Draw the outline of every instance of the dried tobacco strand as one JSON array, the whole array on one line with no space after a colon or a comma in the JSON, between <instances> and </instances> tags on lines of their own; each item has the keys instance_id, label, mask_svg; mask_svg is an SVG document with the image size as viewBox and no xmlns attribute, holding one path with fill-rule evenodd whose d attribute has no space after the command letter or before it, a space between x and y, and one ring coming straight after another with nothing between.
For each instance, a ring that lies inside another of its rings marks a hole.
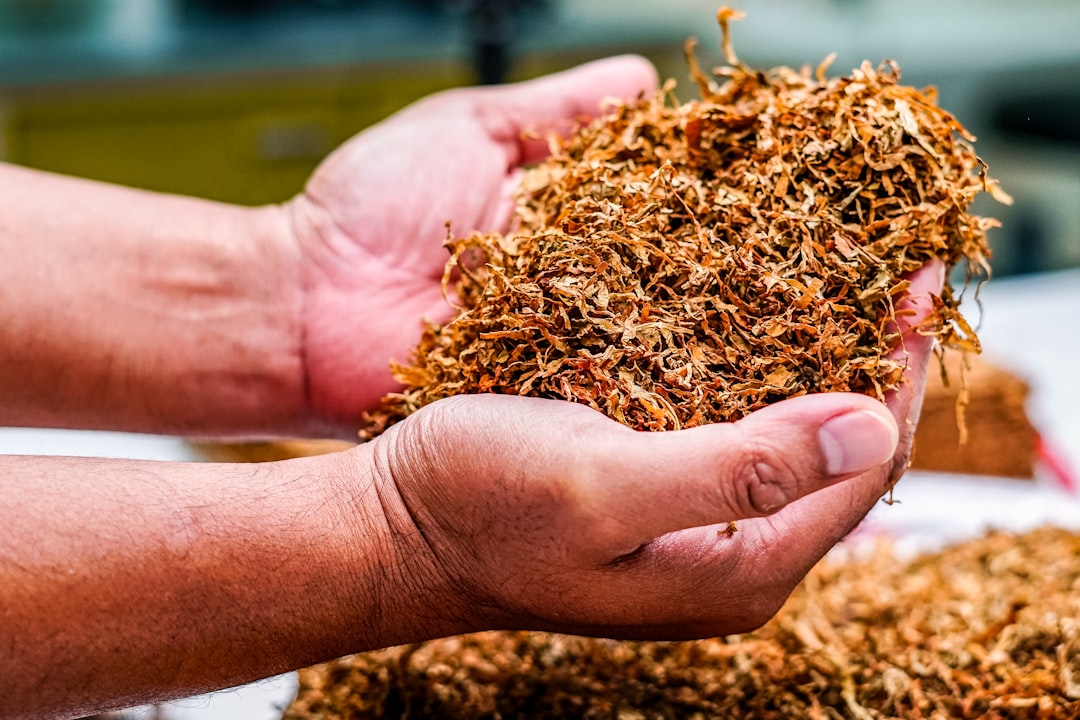
<instances>
[{"instance_id":1,"label":"dried tobacco strand","mask_svg":"<svg viewBox=\"0 0 1080 720\"><path fill-rule=\"evenodd\" d=\"M898 302L909 287L904 275L939 257L950 270L964 259L976 273L988 273L986 233L997 221L968 214L970 203L983 190L1005 201L972 148L973 139L953 116L936 106L934 93L901 85L897 65L864 63L848 77L826 79L827 60L815 72L780 67L761 73L740 63L731 47L727 23L739 15L725 7L719 14L728 64L706 77L687 43L688 62L702 99L678 105L670 81L658 95L622 104L564 140L553 140L551 158L525 173L511 233L450 237L447 277L462 305L451 322L425 330L410 364L393 365L405 391L387 397L361 434L369 438L428 403L454 394L491 392L559 398L584 403L637 430L667 430L736 419L777 400L812 392L855 391L881 398L902 380L903 360L889 356L899 341L894 329ZM978 339L958 311L957 295L947 283L923 332L937 336L942 346L978 351Z\"/></svg>"},{"instance_id":2,"label":"dried tobacco strand","mask_svg":"<svg viewBox=\"0 0 1080 720\"><path fill-rule=\"evenodd\" d=\"M342 720L392 718L706 718L839 719L1032 718L1059 720L1080 718L1080 546L1080 534L1048 527L1019 534L993 532L938 552L902 562L887 544L850 561L826 561L815 568L773 620L753 633L691 642L625 642L536 632L492 632L472 634L351 656L301 671L298 695L284 713L284 720Z\"/></svg>"}]
</instances>

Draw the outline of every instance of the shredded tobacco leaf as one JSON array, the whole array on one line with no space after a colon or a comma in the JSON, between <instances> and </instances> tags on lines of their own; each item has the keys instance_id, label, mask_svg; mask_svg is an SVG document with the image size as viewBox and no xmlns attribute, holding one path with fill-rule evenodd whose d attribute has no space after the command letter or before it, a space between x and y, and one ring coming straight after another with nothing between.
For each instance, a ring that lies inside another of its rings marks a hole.
<instances>
[{"instance_id":1,"label":"shredded tobacco leaf","mask_svg":"<svg viewBox=\"0 0 1080 720\"><path fill-rule=\"evenodd\" d=\"M451 321L425 329L410 363L392 366L404 387L367 416L361 436L369 439L426 404L454 394L487 392L559 398L584 403L638 430L669 430L734 419L786 397L816 392L855 391L882 398L902 381L904 364L895 323L910 273L936 257L950 270L966 260L969 278L989 274L986 233L997 221L968 214L971 201L984 190L1007 202L972 147L974 139L951 114L938 107L934 91L903 86L896 63L863 64L848 77L826 78L828 59L819 68L755 70L740 63L732 48L727 24L740 15L724 7L719 13L728 65L704 74L688 41L687 58L701 99L679 104L670 80L657 95L623 103L564 139L552 138L550 158L525 172L511 232L448 237L449 260L443 287L461 303ZM978 338L958 310L959 294L948 282L919 331L937 337L940 347L978 352Z\"/></svg>"},{"instance_id":2,"label":"shredded tobacco leaf","mask_svg":"<svg viewBox=\"0 0 1080 720\"><path fill-rule=\"evenodd\" d=\"M1080 716L1080 534L1047 527L1021 534L994 532L939 552L900 562L888 544L852 561L829 560L817 566L772 621L756 632L695 642L630 642L530 632L493 632L472 634L352 656L301 671L298 696L284 713L284 720L342 720L392 718L617 718L621 720L718 718L853 720L975 718L1039 718L1050 720Z\"/></svg>"}]
</instances>

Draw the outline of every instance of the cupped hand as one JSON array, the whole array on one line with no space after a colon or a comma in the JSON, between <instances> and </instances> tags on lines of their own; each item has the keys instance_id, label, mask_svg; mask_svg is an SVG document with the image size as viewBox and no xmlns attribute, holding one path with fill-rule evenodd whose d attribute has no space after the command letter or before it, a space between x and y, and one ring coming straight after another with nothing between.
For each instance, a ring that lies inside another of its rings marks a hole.
<instances>
[{"instance_id":1,"label":"cupped hand","mask_svg":"<svg viewBox=\"0 0 1080 720\"><path fill-rule=\"evenodd\" d=\"M585 407L553 400L503 396L460 396L431 404L371 443L382 504L412 582L424 586L424 604L460 621L449 630L504 628L554 630L610 637L679 638L715 636L756 628L773 615L808 570L861 520L906 468L933 340L909 330L895 354L908 363L905 381L885 405L867 396L839 393L804 396L777 403L736 422L663 433L637 433ZM937 264L914 275L906 324L929 313L928 292L940 292L941 270Z\"/></svg>"},{"instance_id":2,"label":"cupped hand","mask_svg":"<svg viewBox=\"0 0 1080 720\"><path fill-rule=\"evenodd\" d=\"M319 167L300 196L287 206L299 248L303 287L302 338L309 406L315 419L354 433L359 414L396 386L389 372L390 359L407 360L421 333L423 320L442 321L451 311L441 293L440 282L448 255L443 246L449 222L454 233L507 230L521 167L536 162L546 154L545 134L568 130L574 122L597 113L605 97L632 97L656 88L656 71L644 59L627 56L596 62L566 72L515 85L454 90L434 95L409 107L344 144Z\"/></svg>"}]
</instances>

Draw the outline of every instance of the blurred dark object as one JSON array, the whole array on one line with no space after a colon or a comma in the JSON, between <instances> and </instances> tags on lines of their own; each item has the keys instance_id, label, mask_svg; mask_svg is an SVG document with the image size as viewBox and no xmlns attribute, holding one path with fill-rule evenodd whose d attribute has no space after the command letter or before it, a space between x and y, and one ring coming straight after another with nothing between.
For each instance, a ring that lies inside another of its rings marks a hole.
<instances>
[{"instance_id":1,"label":"blurred dark object","mask_svg":"<svg viewBox=\"0 0 1080 720\"><path fill-rule=\"evenodd\" d=\"M520 30L532 18L553 4L553 0L407 0L403 2L390 2L386 0L184 0L184 10L190 16L205 18L251 18L312 11L397 9L419 14L453 16L463 23L466 42L477 81L483 84L504 83L510 75Z\"/></svg>"},{"instance_id":2,"label":"blurred dark object","mask_svg":"<svg viewBox=\"0 0 1080 720\"><path fill-rule=\"evenodd\" d=\"M233 16L247 16L291 9L309 9L313 8L338 9L385 3L374 3L363 0L183 0L184 10L210 15Z\"/></svg>"},{"instance_id":3,"label":"blurred dark object","mask_svg":"<svg viewBox=\"0 0 1080 720\"><path fill-rule=\"evenodd\" d=\"M993 110L991 123L998 132L1030 139L1058 143L1080 147L1080 89L1063 87L1057 92L1042 91L1038 93L1022 94L1011 97L997 105Z\"/></svg>"},{"instance_id":4,"label":"blurred dark object","mask_svg":"<svg viewBox=\"0 0 1080 720\"><path fill-rule=\"evenodd\" d=\"M357 443L339 440L319 439L302 439L298 438L264 442L246 442L224 443L208 441L204 442L192 441L191 446L210 462L267 462L339 452L355 447Z\"/></svg>"},{"instance_id":5,"label":"blurred dark object","mask_svg":"<svg viewBox=\"0 0 1080 720\"><path fill-rule=\"evenodd\" d=\"M472 49L472 60L479 82L488 85L506 82L512 69L514 48L520 28L529 14L544 9L550 4L548 0L463 0L467 16L468 39Z\"/></svg>"},{"instance_id":6,"label":"blurred dark object","mask_svg":"<svg viewBox=\"0 0 1080 720\"><path fill-rule=\"evenodd\" d=\"M1002 227L993 233L991 262L995 276L1046 272L1080 265L1080 121L1080 61L1063 59L1060 63L1016 68L997 73L977 92L972 93L973 115L980 111L985 119L975 130L992 174L1016 200L1011 207L983 207L981 213L1000 219Z\"/></svg>"},{"instance_id":7,"label":"blurred dark object","mask_svg":"<svg viewBox=\"0 0 1080 720\"><path fill-rule=\"evenodd\" d=\"M496 84L504 82L509 74L511 65L511 46L515 33L515 18L520 4L519 0L472 0L468 5L468 20L469 32L473 53L473 61L479 80L482 84Z\"/></svg>"},{"instance_id":8,"label":"blurred dark object","mask_svg":"<svg viewBox=\"0 0 1080 720\"><path fill-rule=\"evenodd\" d=\"M1033 209L1025 207L1018 209L1013 218L1011 225L1013 240L1017 250L1010 270L1010 274L1029 274L1048 270L1046 257L1051 251L1051 239L1045 218Z\"/></svg>"}]
</instances>

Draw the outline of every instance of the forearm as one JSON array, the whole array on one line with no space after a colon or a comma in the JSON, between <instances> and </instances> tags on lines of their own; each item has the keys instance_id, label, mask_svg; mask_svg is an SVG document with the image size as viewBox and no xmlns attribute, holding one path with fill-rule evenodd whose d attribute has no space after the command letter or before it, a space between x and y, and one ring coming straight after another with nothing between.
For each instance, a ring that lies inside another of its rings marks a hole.
<instances>
[{"instance_id":1,"label":"forearm","mask_svg":"<svg viewBox=\"0 0 1080 720\"><path fill-rule=\"evenodd\" d=\"M279 207L252 209L140 191L0 165L0 376L0 424L128 430L190 434L271 435L298 432L305 405L299 324L301 293L294 248L289 245L287 217Z\"/></svg>"},{"instance_id":2,"label":"forearm","mask_svg":"<svg viewBox=\"0 0 1080 720\"><path fill-rule=\"evenodd\" d=\"M360 451L261 465L196 464L27 457L0 457L0 644L0 717L75 717L107 708L129 706L232 686L359 650L418 639L414 624L424 619L410 602L438 604L437 593L423 584L424 568L402 566L412 561L391 538L366 452Z\"/></svg>"}]
</instances>

